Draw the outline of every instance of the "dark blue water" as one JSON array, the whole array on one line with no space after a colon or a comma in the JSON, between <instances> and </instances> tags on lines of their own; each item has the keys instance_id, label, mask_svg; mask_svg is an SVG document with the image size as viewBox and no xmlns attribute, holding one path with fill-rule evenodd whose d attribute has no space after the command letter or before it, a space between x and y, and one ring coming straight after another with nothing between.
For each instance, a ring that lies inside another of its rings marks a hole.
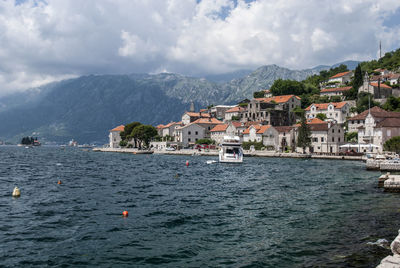
<instances>
[{"instance_id":1,"label":"dark blue water","mask_svg":"<svg viewBox=\"0 0 400 268\"><path fill-rule=\"evenodd\" d=\"M219 164L207 165L206 161L214 157L161 156L87 152L78 149L42 148L29 149L3 146L0 150L0 266L12 267L47 266L67 267L71 266L114 267L316 267L374 267L390 250L366 243L382 238L391 241L397 234L400 211L399 195L384 193L376 187L379 173L365 171L363 162L265 158L246 158L242 165ZM10 196L15 185L21 189L21 197L16 199ZM122 218L122 210L129 210L129 217ZM187 159L191 166L184 166ZM60 178L62 185L56 184Z\"/></svg>"}]
</instances>

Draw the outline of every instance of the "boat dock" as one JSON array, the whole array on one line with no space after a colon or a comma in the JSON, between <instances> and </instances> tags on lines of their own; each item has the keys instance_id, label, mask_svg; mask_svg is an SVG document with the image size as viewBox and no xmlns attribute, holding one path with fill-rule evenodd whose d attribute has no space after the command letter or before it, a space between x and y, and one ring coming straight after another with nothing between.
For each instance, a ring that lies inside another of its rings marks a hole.
<instances>
[{"instance_id":1,"label":"boat dock","mask_svg":"<svg viewBox=\"0 0 400 268\"><path fill-rule=\"evenodd\" d=\"M382 160L368 159L366 162L366 169L369 170L389 171L400 171L400 161L394 160Z\"/></svg>"}]
</instances>

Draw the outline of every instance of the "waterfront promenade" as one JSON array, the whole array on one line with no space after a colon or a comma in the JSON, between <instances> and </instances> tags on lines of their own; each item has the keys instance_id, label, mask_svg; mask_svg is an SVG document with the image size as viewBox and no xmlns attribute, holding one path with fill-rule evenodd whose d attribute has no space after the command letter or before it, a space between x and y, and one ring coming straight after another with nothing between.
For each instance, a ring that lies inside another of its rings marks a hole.
<instances>
[{"instance_id":1,"label":"waterfront promenade","mask_svg":"<svg viewBox=\"0 0 400 268\"><path fill-rule=\"evenodd\" d=\"M290 153L285 153L265 151L256 151L244 150L244 157L267 157L290 158L301 158L324 159L349 160L355 160L359 161L364 160L362 156L350 156L328 155L312 154ZM156 154L175 155L180 155L203 156L218 156L218 150L203 150L185 149L173 151L160 150L148 151L142 151L135 148L94 148L93 151L104 152L117 152L122 153L145 154L152 153Z\"/></svg>"}]
</instances>

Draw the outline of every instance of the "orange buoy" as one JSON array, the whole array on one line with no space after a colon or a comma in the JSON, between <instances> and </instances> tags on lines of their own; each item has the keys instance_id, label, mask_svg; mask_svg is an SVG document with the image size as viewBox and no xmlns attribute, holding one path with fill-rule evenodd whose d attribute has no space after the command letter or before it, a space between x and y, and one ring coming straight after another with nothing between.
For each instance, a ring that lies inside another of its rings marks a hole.
<instances>
[{"instance_id":1,"label":"orange buoy","mask_svg":"<svg viewBox=\"0 0 400 268\"><path fill-rule=\"evenodd\" d=\"M128 211L124 210L126 211L123 211L122 215L124 216L122 217L127 217L128 215Z\"/></svg>"},{"instance_id":2,"label":"orange buoy","mask_svg":"<svg viewBox=\"0 0 400 268\"><path fill-rule=\"evenodd\" d=\"M57 182L59 185L62 184L61 180L57 180L59 181Z\"/></svg>"},{"instance_id":3,"label":"orange buoy","mask_svg":"<svg viewBox=\"0 0 400 268\"><path fill-rule=\"evenodd\" d=\"M189 161L187 159L186 164L187 168L189 165Z\"/></svg>"}]
</instances>

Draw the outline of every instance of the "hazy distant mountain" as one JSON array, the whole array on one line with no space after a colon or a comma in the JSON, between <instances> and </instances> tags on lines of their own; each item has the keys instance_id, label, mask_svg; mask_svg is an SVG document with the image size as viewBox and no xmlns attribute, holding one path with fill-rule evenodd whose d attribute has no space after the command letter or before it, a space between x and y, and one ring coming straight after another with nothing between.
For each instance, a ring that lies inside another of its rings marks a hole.
<instances>
[{"instance_id":1,"label":"hazy distant mountain","mask_svg":"<svg viewBox=\"0 0 400 268\"><path fill-rule=\"evenodd\" d=\"M253 72L253 70L239 70L233 72L221 74L213 75L205 75L207 76L203 77L209 81L219 83L223 83L231 81L231 80L241 78L246 76Z\"/></svg>"},{"instance_id":2,"label":"hazy distant mountain","mask_svg":"<svg viewBox=\"0 0 400 268\"><path fill-rule=\"evenodd\" d=\"M0 139L18 141L22 136L33 135L37 136L43 141L49 141L66 142L74 137L79 143L94 142L107 142L108 130L118 125L134 121L155 125L172 121L179 121L183 112L189 108L190 102L194 101L197 109L212 104L233 104L245 98L251 98L253 92L269 88L277 78L287 79L302 80L311 74L318 73L318 69L298 70L291 70L274 65L263 66L241 78L236 78L228 82L213 82L203 78L194 78L176 74L164 73L155 75L141 74L119 75L92 75L71 79L0 98Z\"/></svg>"}]
</instances>

